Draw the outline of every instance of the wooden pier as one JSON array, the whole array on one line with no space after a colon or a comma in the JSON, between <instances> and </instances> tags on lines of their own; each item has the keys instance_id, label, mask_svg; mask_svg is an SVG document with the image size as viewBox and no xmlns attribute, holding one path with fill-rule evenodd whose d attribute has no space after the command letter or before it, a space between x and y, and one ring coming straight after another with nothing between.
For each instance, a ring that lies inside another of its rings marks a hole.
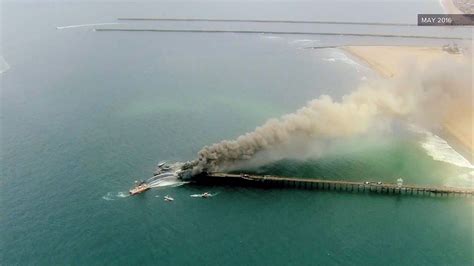
<instances>
[{"instance_id":1,"label":"wooden pier","mask_svg":"<svg viewBox=\"0 0 474 266\"><path fill-rule=\"evenodd\" d=\"M245 174L209 173L206 175L202 175L196 178L196 183L209 184L225 184L245 186L270 187L284 187L314 190L325 190L350 192L371 193L410 195L431 196L454 196L469 197L474 194L473 188L460 188L441 186L411 185L400 185L391 183L373 182L341 181L343 180L327 180L307 178L298 178L288 177L251 175Z\"/></svg>"}]
</instances>

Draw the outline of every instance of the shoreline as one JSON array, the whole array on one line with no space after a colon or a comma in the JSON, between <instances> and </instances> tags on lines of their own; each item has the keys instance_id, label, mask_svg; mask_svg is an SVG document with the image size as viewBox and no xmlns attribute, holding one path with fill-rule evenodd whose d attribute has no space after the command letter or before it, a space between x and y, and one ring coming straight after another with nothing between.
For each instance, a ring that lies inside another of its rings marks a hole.
<instances>
[{"instance_id":1,"label":"shoreline","mask_svg":"<svg viewBox=\"0 0 474 266\"><path fill-rule=\"evenodd\" d=\"M448 55L452 59L460 62L465 59L462 53L456 54L450 54L442 49L441 47L431 46L388 46L344 46L340 47L344 52L367 66L384 78L391 78L401 75L405 65L410 64L415 64L423 70L430 66L434 61L446 59Z\"/></svg>"},{"instance_id":2,"label":"shoreline","mask_svg":"<svg viewBox=\"0 0 474 266\"><path fill-rule=\"evenodd\" d=\"M439 133L440 137L444 139L448 144L450 146L463 157L467 160L472 164L474 165L474 154L471 149L470 149L458 138L453 134L450 132L445 128L443 128Z\"/></svg>"},{"instance_id":3,"label":"shoreline","mask_svg":"<svg viewBox=\"0 0 474 266\"><path fill-rule=\"evenodd\" d=\"M432 62L448 58L461 62L466 59L462 53L449 53L440 47L401 46L345 46L340 47L342 51L353 58L371 69L384 79L390 79L400 75L403 69L403 65L414 61L422 70L428 68ZM473 118L472 115L472 105L469 107L462 107L447 114L447 118L442 124L443 128L438 132L448 143L454 149L472 164L474 163L474 153L472 125Z\"/></svg>"},{"instance_id":4,"label":"shoreline","mask_svg":"<svg viewBox=\"0 0 474 266\"><path fill-rule=\"evenodd\" d=\"M464 14L464 12L463 12L457 7L453 1L454 0L440 0L439 2L441 6L447 15L448 14Z\"/></svg>"}]
</instances>

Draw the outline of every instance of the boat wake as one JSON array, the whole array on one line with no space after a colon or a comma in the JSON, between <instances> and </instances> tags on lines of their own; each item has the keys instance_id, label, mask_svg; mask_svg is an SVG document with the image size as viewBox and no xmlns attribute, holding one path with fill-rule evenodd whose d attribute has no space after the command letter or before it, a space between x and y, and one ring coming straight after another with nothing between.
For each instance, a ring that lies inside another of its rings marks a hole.
<instances>
[{"instance_id":1,"label":"boat wake","mask_svg":"<svg viewBox=\"0 0 474 266\"><path fill-rule=\"evenodd\" d=\"M56 29L60 30L73 28L88 27L94 26L109 25L114 25L123 24L121 23L96 23L92 24L80 24L76 25L60 26L56 27Z\"/></svg>"},{"instance_id":2,"label":"boat wake","mask_svg":"<svg viewBox=\"0 0 474 266\"><path fill-rule=\"evenodd\" d=\"M108 192L106 195L102 196L102 199L109 201L117 200L117 199L129 197L129 194L126 192Z\"/></svg>"},{"instance_id":3,"label":"boat wake","mask_svg":"<svg viewBox=\"0 0 474 266\"><path fill-rule=\"evenodd\" d=\"M197 198L202 198L203 196L203 194L193 194L191 195L190 196L190 197ZM208 197L213 197L218 195L220 193L218 192L216 193L208 193Z\"/></svg>"}]
</instances>

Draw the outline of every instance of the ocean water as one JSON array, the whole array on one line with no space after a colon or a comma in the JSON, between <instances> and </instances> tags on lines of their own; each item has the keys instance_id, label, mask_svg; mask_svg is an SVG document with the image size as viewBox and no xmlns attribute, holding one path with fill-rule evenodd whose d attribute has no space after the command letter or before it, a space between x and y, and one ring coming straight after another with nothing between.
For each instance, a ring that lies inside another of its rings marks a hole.
<instances>
[{"instance_id":1,"label":"ocean water","mask_svg":"<svg viewBox=\"0 0 474 266\"><path fill-rule=\"evenodd\" d=\"M329 94L337 99L374 74L336 49L320 50L301 49L308 45L361 44L420 44L412 40L302 36L285 37L253 35L171 34L99 32L84 24L117 23L116 18L126 16L178 16L252 18L317 19L410 22L417 12L442 13L437 1L362 3L343 2L332 5L317 3L207 3L85 2L2 2L2 58L1 91L0 265L78 265L129 264L190 265L472 265L473 235L473 199L405 197L280 189L265 189L219 186L159 186L140 196L128 198L127 191L135 180L149 177L158 161L183 161L193 159L202 146L250 131L267 119L291 112L321 94ZM273 162L248 170L260 173L335 179L368 180L391 182L401 175L408 183L462 186L472 185L473 166L433 134L411 132L399 132L334 143L322 153L309 154L303 159L276 158ZM304 30L413 32L433 34L435 29L355 28L305 25ZM223 24L219 27L297 29L293 26ZM145 23L126 26L141 27L198 27L194 25ZM352 13L374 6L381 11L362 18ZM209 199L190 197L205 191L217 194ZM437 30L437 34L465 34L463 30ZM173 202L162 201L166 194L175 198ZM434 46L440 41L428 41Z\"/></svg>"}]
</instances>

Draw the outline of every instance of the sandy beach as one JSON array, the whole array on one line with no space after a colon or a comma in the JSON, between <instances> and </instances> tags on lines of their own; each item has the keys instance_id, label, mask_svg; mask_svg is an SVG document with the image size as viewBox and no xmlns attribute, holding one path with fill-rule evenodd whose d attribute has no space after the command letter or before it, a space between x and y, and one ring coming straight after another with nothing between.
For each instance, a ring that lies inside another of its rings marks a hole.
<instances>
[{"instance_id":1,"label":"sandy beach","mask_svg":"<svg viewBox=\"0 0 474 266\"><path fill-rule=\"evenodd\" d=\"M349 54L370 67L385 78L391 78L400 74L404 70L404 66L411 64L415 64L421 71L434 62L448 58L453 59L460 62L466 59L462 54L451 54L446 52L440 47L427 47L405 46L347 46L341 48Z\"/></svg>"},{"instance_id":2,"label":"sandy beach","mask_svg":"<svg viewBox=\"0 0 474 266\"><path fill-rule=\"evenodd\" d=\"M404 66L411 63L416 64L418 69L422 71L428 67L434 62L445 59L453 59L460 62L470 59L461 53L448 53L440 47L423 47L401 46L347 46L342 48L347 53L354 58L365 64L381 75L381 77L389 79L398 76L404 70ZM467 155L467 159L472 162L474 158L474 149L472 137L473 135L473 106L471 104L467 106L458 106L449 111L443 124L445 131L450 135L449 138L455 139L457 143L463 146L458 152Z\"/></svg>"},{"instance_id":3,"label":"sandy beach","mask_svg":"<svg viewBox=\"0 0 474 266\"><path fill-rule=\"evenodd\" d=\"M454 0L440 0L440 3L444 10L446 14L463 14L463 12L457 7L453 1Z\"/></svg>"}]
</instances>

